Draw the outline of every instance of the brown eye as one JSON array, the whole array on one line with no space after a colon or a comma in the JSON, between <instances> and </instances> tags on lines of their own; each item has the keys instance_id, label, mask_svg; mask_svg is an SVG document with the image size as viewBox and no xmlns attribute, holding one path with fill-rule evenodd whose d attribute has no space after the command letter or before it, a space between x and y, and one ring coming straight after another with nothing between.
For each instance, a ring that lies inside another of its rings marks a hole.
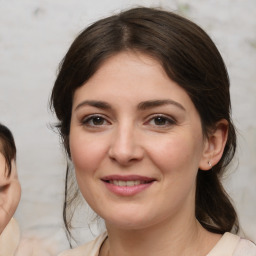
<instances>
[{"instance_id":1,"label":"brown eye","mask_svg":"<svg viewBox=\"0 0 256 256\"><path fill-rule=\"evenodd\" d=\"M109 124L109 122L103 117L99 115L91 115L82 120L82 124L86 126L93 127L101 126Z\"/></svg>"},{"instance_id":2,"label":"brown eye","mask_svg":"<svg viewBox=\"0 0 256 256\"><path fill-rule=\"evenodd\" d=\"M161 125L159 126L164 125L165 125L169 122L168 121L166 118L162 117L158 117L154 118L154 121L155 125Z\"/></svg>"},{"instance_id":3,"label":"brown eye","mask_svg":"<svg viewBox=\"0 0 256 256\"><path fill-rule=\"evenodd\" d=\"M161 115L157 115L159 116L154 116L154 117L150 119L148 123L153 126L166 127L167 127L171 125L175 124L175 121L172 119L168 117Z\"/></svg>"},{"instance_id":4,"label":"brown eye","mask_svg":"<svg viewBox=\"0 0 256 256\"><path fill-rule=\"evenodd\" d=\"M11 185L7 184L9 185L0 186L0 193L4 193L9 187Z\"/></svg>"},{"instance_id":5,"label":"brown eye","mask_svg":"<svg viewBox=\"0 0 256 256\"><path fill-rule=\"evenodd\" d=\"M93 124L94 125L103 125L104 123L104 119L101 117L93 117L91 120L91 121Z\"/></svg>"}]
</instances>

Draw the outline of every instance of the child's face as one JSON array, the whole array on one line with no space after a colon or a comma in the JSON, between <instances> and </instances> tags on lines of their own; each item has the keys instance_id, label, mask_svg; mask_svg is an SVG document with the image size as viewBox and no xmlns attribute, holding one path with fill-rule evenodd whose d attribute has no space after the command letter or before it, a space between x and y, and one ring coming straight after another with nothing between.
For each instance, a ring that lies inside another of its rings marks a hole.
<instances>
[{"instance_id":1,"label":"child's face","mask_svg":"<svg viewBox=\"0 0 256 256\"><path fill-rule=\"evenodd\" d=\"M20 199L21 193L21 189L17 174L16 165L14 161L12 161L12 168L10 177L7 177L6 162L6 161L2 153L0 153L0 235L13 216L18 205Z\"/></svg>"}]
</instances>

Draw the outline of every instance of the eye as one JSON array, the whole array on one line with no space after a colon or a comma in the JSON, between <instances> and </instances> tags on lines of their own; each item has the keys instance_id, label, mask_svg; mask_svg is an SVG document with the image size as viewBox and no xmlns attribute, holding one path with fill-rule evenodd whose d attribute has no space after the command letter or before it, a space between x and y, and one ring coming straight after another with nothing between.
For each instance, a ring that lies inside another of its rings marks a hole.
<instances>
[{"instance_id":1,"label":"eye","mask_svg":"<svg viewBox=\"0 0 256 256\"><path fill-rule=\"evenodd\" d=\"M152 117L147 121L147 125L148 124L152 126L163 127L168 127L173 125L177 122L175 120L171 118L164 115L156 115Z\"/></svg>"},{"instance_id":2,"label":"eye","mask_svg":"<svg viewBox=\"0 0 256 256\"><path fill-rule=\"evenodd\" d=\"M93 127L98 127L106 125L110 124L109 123L103 116L99 115L91 115L89 116L84 118L81 123L86 126Z\"/></svg>"},{"instance_id":3,"label":"eye","mask_svg":"<svg viewBox=\"0 0 256 256\"><path fill-rule=\"evenodd\" d=\"M6 184L8 185L0 186L0 193L2 193L6 191L8 189L9 185L10 184Z\"/></svg>"}]
</instances>

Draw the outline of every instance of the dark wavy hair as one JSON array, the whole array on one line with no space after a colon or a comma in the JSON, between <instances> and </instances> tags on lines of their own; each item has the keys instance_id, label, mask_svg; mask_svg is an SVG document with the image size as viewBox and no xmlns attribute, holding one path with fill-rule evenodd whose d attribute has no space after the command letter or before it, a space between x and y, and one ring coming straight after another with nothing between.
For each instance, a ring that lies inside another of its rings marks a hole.
<instances>
[{"instance_id":1,"label":"dark wavy hair","mask_svg":"<svg viewBox=\"0 0 256 256\"><path fill-rule=\"evenodd\" d=\"M229 89L230 85L229 78L224 62L216 46L207 34L197 25L189 20L174 13L159 9L141 7L127 10L120 13L100 20L91 25L79 34L72 44L59 67L59 72L52 91L51 100L51 107L55 112L59 122L57 126L59 130L67 154L70 158L69 138L72 104L74 92L92 77L106 59L122 51L137 51L151 56L161 64L167 75L187 92L196 107L201 119L203 133L206 138L215 127L216 123L222 119L226 119L229 124L228 138L222 158L211 170L206 172L198 169L196 195L196 216L201 225L211 232L222 233L229 231L238 232L239 226L236 212L226 192L221 183L221 178L226 167L234 156L236 148L236 133L231 117L231 106ZM67 211L75 197L69 194L69 179L71 170L67 167L65 200L63 213L65 225L69 235L73 213L69 215Z\"/></svg>"},{"instance_id":2,"label":"dark wavy hair","mask_svg":"<svg viewBox=\"0 0 256 256\"><path fill-rule=\"evenodd\" d=\"M12 167L12 163L11 165L12 160L16 160L16 148L14 139L12 134L10 130L5 126L0 123L0 153L2 153L6 161L7 175L10 176Z\"/></svg>"}]
</instances>

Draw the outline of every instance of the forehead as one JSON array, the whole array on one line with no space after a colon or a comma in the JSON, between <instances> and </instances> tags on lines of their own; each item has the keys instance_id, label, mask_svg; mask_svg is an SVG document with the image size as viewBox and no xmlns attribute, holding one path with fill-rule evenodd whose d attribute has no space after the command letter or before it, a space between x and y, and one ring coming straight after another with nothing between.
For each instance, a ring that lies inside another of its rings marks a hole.
<instances>
[{"instance_id":1,"label":"forehead","mask_svg":"<svg viewBox=\"0 0 256 256\"><path fill-rule=\"evenodd\" d=\"M115 64L120 66L117 67L121 68L125 65L124 64L129 66L129 64L133 66L134 67L140 67L139 71L141 72L143 71L142 66L148 66L147 68L151 66L152 67L157 67L159 72L163 73L162 74L167 76L167 75L164 69L161 60L160 62L158 58L152 56L152 54L138 50L133 49L129 49L127 50L123 50L114 54L111 55L100 63L95 73L99 72L102 68L105 69L110 69ZM122 64L124 65L119 65Z\"/></svg>"},{"instance_id":2,"label":"forehead","mask_svg":"<svg viewBox=\"0 0 256 256\"><path fill-rule=\"evenodd\" d=\"M104 100L113 95L129 99L146 100L154 100L169 97L173 97L177 100L182 100L190 101L190 98L185 90L171 79L166 73L159 61L149 55L133 51L121 52L105 60L91 78L75 91L74 98L74 104L86 97L93 97L96 95Z\"/></svg>"}]
</instances>

